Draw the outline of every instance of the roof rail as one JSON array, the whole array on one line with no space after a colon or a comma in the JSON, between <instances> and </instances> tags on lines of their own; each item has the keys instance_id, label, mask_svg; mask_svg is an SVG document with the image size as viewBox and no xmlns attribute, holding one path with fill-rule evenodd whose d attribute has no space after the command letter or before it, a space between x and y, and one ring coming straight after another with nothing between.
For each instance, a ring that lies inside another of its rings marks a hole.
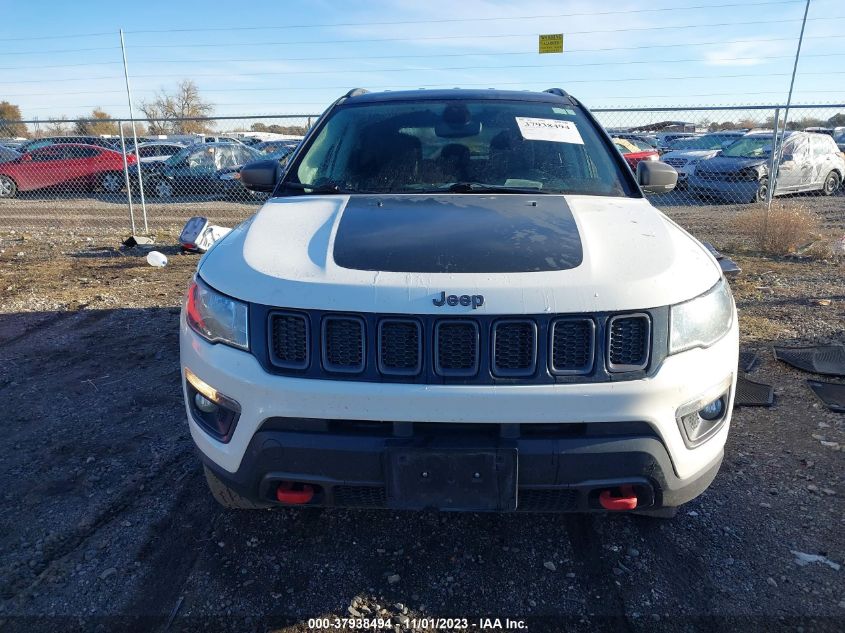
<instances>
[{"instance_id":1,"label":"roof rail","mask_svg":"<svg viewBox=\"0 0 845 633\"><path fill-rule=\"evenodd\" d=\"M565 97L569 97L568 93L562 89L560 88L551 88L544 91L544 92L553 94L558 96Z\"/></svg>"},{"instance_id":2,"label":"roof rail","mask_svg":"<svg viewBox=\"0 0 845 633\"><path fill-rule=\"evenodd\" d=\"M359 96L365 94L370 91L364 88L353 88L344 96L348 98Z\"/></svg>"}]
</instances>

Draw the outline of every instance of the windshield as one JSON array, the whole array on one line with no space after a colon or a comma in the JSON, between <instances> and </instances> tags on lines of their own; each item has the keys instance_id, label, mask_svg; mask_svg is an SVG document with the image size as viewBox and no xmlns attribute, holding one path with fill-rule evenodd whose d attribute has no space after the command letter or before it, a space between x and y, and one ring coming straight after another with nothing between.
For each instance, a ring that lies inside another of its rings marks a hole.
<instances>
[{"instance_id":1,"label":"windshield","mask_svg":"<svg viewBox=\"0 0 845 633\"><path fill-rule=\"evenodd\" d=\"M670 144L670 150L706 150L719 149L727 141L733 140L724 136L712 135L706 135L701 137L685 138L678 139Z\"/></svg>"},{"instance_id":2,"label":"windshield","mask_svg":"<svg viewBox=\"0 0 845 633\"><path fill-rule=\"evenodd\" d=\"M164 163L170 166L176 166L180 163L186 160L191 152L191 147L185 147L179 151L168 158Z\"/></svg>"},{"instance_id":3,"label":"windshield","mask_svg":"<svg viewBox=\"0 0 845 633\"><path fill-rule=\"evenodd\" d=\"M766 157L770 154L772 137L768 136L756 136L752 137L744 137L738 140L722 151L722 156L731 157L736 157L755 158Z\"/></svg>"},{"instance_id":4,"label":"windshield","mask_svg":"<svg viewBox=\"0 0 845 633\"><path fill-rule=\"evenodd\" d=\"M479 194L497 188L518 191L616 196L635 195L609 148L580 109L544 103L494 100L432 100L343 106L333 111L289 172L282 189L299 192L378 193L414 193L456 191Z\"/></svg>"}]
</instances>

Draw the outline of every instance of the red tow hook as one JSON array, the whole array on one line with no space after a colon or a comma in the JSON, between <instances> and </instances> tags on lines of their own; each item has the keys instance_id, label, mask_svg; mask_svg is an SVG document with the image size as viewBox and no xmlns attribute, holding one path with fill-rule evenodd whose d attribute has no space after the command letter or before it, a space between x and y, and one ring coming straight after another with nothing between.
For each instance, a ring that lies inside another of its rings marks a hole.
<instances>
[{"instance_id":1,"label":"red tow hook","mask_svg":"<svg viewBox=\"0 0 845 633\"><path fill-rule=\"evenodd\" d=\"M314 490L312 486L306 484L302 484L300 489L294 489L295 483L288 481L279 482L276 495L277 500L283 503L295 505L305 504L311 501L314 495Z\"/></svg>"},{"instance_id":2,"label":"red tow hook","mask_svg":"<svg viewBox=\"0 0 845 633\"><path fill-rule=\"evenodd\" d=\"M602 491L599 496L599 500L602 507L607 510L614 511L624 511L636 509L638 501L632 485L623 485L618 488L620 496L616 496L612 495L613 490L609 489Z\"/></svg>"}]
</instances>

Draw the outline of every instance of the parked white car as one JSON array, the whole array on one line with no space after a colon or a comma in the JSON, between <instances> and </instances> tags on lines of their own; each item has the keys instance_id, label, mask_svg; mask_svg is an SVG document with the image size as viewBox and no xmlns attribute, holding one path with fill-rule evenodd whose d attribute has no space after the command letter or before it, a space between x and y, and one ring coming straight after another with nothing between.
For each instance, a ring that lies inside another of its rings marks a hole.
<instances>
[{"instance_id":1,"label":"parked white car","mask_svg":"<svg viewBox=\"0 0 845 633\"><path fill-rule=\"evenodd\" d=\"M201 260L180 318L182 384L190 433L202 456L210 489L221 505L238 508L305 505L480 511L637 511L665 516L706 489L720 468L731 416L738 362L738 319L729 286L709 250L652 206L644 193L672 190L677 173L662 162L641 160L634 175L589 110L559 88L541 93L489 90L429 90L371 93L358 89L332 104L283 170L275 158L243 166L239 177L246 188L273 194L260 211L215 243Z\"/></svg>"}]
</instances>

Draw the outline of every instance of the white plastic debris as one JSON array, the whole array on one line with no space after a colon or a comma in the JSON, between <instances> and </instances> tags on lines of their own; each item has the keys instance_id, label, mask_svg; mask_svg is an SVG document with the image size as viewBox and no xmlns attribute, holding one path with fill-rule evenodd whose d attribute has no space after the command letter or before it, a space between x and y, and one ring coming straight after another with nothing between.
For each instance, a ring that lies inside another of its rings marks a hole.
<instances>
[{"instance_id":1,"label":"white plastic debris","mask_svg":"<svg viewBox=\"0 0 845 633\"><path fill-rule=\"evenodd\" d=\"M156 267L162 267L166 266L168 261L166 256L162 253L158 251L150 251L147 256L147 260L150 265Z\"/></svg>"},{"instance_id":2,"label":"white plastic debris","mask_svg":"<svg viewBox=\"0 0 845 633\"><path fill-rule=\"evenodd\" d=\"M210 224L207 218L200 216L195 216L188 220L180 235L179 240L181 246L185 250L204 253L217 241L229 233L232 229L227 227L223 227Z\"/></svg>"},{"instance_id":3,"label":"white plastic debris","mask_svg":"<svg viewBox=\"0 0 845 633\"><path fill-rule=\"evenodd\" d=\"M820 562L825 564L837 571L840 569L840 564L830 560L824 556L816 554L809 554L793 550L790 551L795 557L795 563L802 567L815 562Z\"/></svg>"}]
</instances>

